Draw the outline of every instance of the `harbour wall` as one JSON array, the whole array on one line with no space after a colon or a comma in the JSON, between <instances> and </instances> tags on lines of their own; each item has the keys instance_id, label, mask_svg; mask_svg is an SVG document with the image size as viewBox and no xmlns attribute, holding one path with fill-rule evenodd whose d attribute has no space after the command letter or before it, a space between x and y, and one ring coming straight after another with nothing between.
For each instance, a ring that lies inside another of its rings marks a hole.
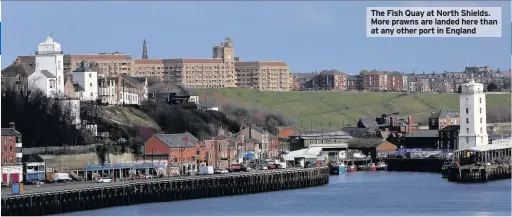
<instances>
[{"instance_id":1,"label":"harbour wall","mask_svg":"<svg viewBox=\"0 0 512 217\"><path fill-rule=\"evenodd\" d=\"M1 216L25 216L48 215L121 206L155 202L163 202L192 199L257 193L310 187L328 184L329 180L329 169L325 166L316 168L273 170L275 171L239 173L205 176L183 177L124 183L110 183L97 187L70 188L57 191L34 193L26 193L21 195L1 197Z\"/></svg>"},{"instance_id":2,"label":"harbour wall","mask_svg":"<svg viewBox=\"0 0 512 217\"><path fill-rule=\"evenodd\" d=\"M445 161L444 159L430 158L417 158L419 159L411 158L389 158L385 160L388 166L387 169L389 171L399 171L422 172L432 172L441 173L443 165Z\"/></svg>"}]
</instances>

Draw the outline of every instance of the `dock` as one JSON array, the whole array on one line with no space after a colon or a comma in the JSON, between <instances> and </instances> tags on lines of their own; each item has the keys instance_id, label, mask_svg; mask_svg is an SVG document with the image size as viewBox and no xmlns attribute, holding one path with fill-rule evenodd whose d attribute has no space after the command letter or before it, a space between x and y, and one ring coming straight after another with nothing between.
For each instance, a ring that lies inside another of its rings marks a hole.
<instances>
[{"instance_id":1,"label":"dock","mask_svg":"<svg viewBox=\"0 0 512 217\"><path fill-rule=\"evenodd\" d=\"M475 183L476 182L485 182L493 180L504 179L511 178L511 165L487 165L481 166L472 165L468 166L452 167L448 169L448 181L455 182Z\"/></svg>"},{"instance_id":2,"label":"dock","mask_svg":"<svg viewBox=\"0 0 512 217\"><path fill-rule=\"evenodd\" d=\"M1 202L1 216L26 216L49 215L120 206L157 202L165 202L182 200L256 193L311 187L329 184L329 167L317 167L301 169L285 169L269 171L246 172L215 175L166 178L150 180L107 183L92 183L58 186L38 189L34 188L26 189L22 195L2 195Z\"/></svg>"}]
</instances>

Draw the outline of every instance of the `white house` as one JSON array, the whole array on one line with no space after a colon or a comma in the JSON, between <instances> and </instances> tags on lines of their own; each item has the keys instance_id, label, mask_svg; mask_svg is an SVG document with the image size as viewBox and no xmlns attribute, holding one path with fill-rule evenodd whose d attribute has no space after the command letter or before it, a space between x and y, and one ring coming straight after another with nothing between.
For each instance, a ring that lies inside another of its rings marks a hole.
<instances>
[{"instance_id":1,"label":"white house","mask_svg":"<svg viewBox=\"0 0 512 217\"><path fill-rule=\"evenodd\" d=\"M472 77L468 83L462 84L461 91L459 94L460 104L460 122L459 145L459 149L464 149L473 148L479 146L488 145L488 139L486 119L486 97L483 84L475 82Z\"/></svg>"},{"instance_id":2,"label":"white house","mask_svg":"<svg viewBox=\"0 0 512 217\"><path fill-rule=\"evenodd\" d=\"M37 51L35 53L36 66L35 71L39 71L46 70L55 76L56 80L56 87L57 93L64 94L64 81L63 52L59 43L53 41L53 40L49 35L46 40L38 45Z\"/></svg>"},{"instance_id":3,"label":"white house","mask_svg":"<svg viewBox=\"0 0 512 217\"><path fill-rule=\"evenodd\" d=\"M28 79L29 88L36 88L40 90L48 97L55 97L57 88L56 85L57 85L57 81L56 76L53 75L53 74L46 70L37 70L29 76Z\"/></svg>"},{"instance_id":4,"label":"white house","mask_svg":"<svg viewBox=\"0 0 512 217\"><path fill-rule=\"evenodd\" d=\"M123 82L119 90L119 102L122 106L123 104L132 105L139 104L139 96L137 88L131 84L127 82Z\"/></svg>"},{"instance_id":5,"label":"white house","mask_svg":"<svg viewBox=\"0 0 512 217\"><path fill-rule=\"evenodd\" d=\"M189 101L189 102L194 103L197 105L199 105L199 96L190 96Z\"/></svg>"},{"instance_id":6,"label":"white house","mask_svg":"<svg viewBox=\"0 0 512 217\"><path fill-rule=\"evenodd\" d=\"M98 83L97 72L91 68L87 60L83 60L80 65L77 69L73 71L73 83L78 85L83 88L83 93L80 94L77 90L77 94L80 100L85 101L95 101L98 97Z\"/></svg>"},{"instance_id":7,"label":"white house","mask_svg":"<svg viewBox=\"0 0 512 217\"><path fill-rule=\"evenodd\" d=\"M108 103L109 105L113 105L118 104L117 95L118 97L117 90L117 78L113 77L105 77L103 78L99 78L98 80L99 90L98 92L100 100L101 98L102 103Z\"/></svg>"}]
</instances>

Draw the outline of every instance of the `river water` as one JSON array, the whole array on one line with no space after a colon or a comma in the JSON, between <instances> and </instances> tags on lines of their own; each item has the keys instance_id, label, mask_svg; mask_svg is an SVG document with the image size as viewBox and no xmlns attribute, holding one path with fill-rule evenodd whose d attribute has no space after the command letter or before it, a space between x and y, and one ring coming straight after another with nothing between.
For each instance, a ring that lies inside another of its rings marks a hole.
<instances>
[{"instance_id":1,"label":"river water","mask_svg":"<svg viewBox=\"0 0 512 217\"><path fill-rule=\"evenodd\" d=\"M344 174L337 176L331 176L329 184L325 186L285 191L235 196L160 203L145 204L63 214L65 215L88 216L106 215L111 216L121 215L126 216L150 215L157 216L180 215L196 216L205 215L278 215L283 216L304 215L374 215L441 215L445 216L462 215L490 215L511 216L511 180L502 180L479 184L464 184L450 183L439 174L428 173L388 172L357 172Z\"/></svg>"}]
</instances>

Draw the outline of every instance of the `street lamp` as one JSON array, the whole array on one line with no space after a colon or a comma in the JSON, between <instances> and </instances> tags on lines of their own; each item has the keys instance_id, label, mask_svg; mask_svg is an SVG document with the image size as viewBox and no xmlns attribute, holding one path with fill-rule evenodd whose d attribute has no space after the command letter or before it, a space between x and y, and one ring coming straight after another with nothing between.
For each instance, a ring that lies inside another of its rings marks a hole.
<instances>
[{"instance_id":1,"label":"street lamp","mask_svg":"<svg viewBox=\"0 0 512 217\"><path fill-rule=\"evenodd\" d=\"M153 163L154 156L154 152L155 148L152 148L152 156L151 161L152 165L152 169L154 169L154 161ZM150 173L151 175L151 172Z\"/></svg>"}]
</instances>

